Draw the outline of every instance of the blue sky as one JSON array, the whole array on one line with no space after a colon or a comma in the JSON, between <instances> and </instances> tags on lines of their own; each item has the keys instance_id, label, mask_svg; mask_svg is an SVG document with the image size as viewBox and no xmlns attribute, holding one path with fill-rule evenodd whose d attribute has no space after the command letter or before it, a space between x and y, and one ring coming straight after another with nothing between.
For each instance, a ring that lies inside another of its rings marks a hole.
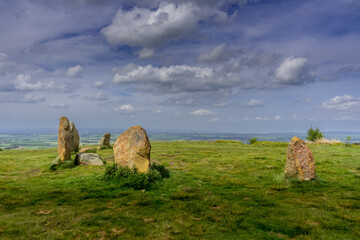
<instances>
[{"instance_id":1,"label":"blue sky","mask_svg":"<svg viewBox=\"0 0 360 240\"><path fill-rule=\"evenodd\" d=\"M147 129L229 132L303 132L311 126L318 126L324 131L360 131L360 83L360 2L355 0L282 0L176 1L154 1L70 0L64 1L32 0L0 1L0 131L26 129L57 128L58 118L64 114L80 128L127 128L134 125L140 125Z\"/></svg>"}]
</instances>

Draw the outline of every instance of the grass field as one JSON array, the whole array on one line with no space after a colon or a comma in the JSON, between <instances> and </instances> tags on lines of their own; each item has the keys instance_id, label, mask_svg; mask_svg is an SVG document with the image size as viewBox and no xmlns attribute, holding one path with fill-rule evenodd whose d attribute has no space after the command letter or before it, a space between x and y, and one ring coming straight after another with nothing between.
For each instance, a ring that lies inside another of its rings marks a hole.
<instances>
[{"instance_id":1,"label":"grass field","mask_svg":"<svg viewBox=\"0 0 360 240\"><path fill-rule=\"evenodd\" d=\"M82 166L50 172L48 168L50 163L57 155L57 149L27 150L0 150L0 239L251 239L360 239L360 150L358 146L347 147L341 144L333 145L311 145L317 166L317 180L303 183L285 180L283 176L287 147L287 143L260 143L249 145L229 141L207 142L178 141L180 142L152 142L151 160L166 165L171 172L171 177L160 182L145 191L122 188L115 184L102 181L101 178L105 167ZM97 150L106 161L111 162L112 150Z\"/></svg>"}]
</instances>

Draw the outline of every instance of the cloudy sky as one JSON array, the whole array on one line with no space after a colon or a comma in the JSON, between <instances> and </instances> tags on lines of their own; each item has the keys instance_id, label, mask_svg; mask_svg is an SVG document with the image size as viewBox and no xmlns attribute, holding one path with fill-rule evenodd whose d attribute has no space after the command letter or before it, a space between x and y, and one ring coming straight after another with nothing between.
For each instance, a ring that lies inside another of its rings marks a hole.
<instances>
[{"instance_id":1,"label":"cloudy sky","mask_svg":"<svg viewBox=\"0 0 360 240\"><path fill-rule=\"evenodd\" d=\"M135 125L141 125L146 129L230 132L303 132L311 126L318 126L324 131L344 130L360 132L360 0L228 0L165 1L147 0L134 1L90 0L16 0L0 2L0 131L44 128L57 129L58 118L63 115L74 121L78 128L125 128Z\"/></svg>"}]
</instances>

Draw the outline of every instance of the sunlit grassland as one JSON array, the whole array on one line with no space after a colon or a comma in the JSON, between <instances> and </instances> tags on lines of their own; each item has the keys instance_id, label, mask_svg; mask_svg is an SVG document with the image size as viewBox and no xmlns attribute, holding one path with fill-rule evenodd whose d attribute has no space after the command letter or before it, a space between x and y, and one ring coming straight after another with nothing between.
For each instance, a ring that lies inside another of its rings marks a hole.
<instances>
[{"instance_id":1,"label":"sunlit grassland","mask_svg":"<svg viewBox=\"0 0 360 240\"><path fill-rule=\"evenodd\" d=\"M115 184L101 181L104 167L82 166L50 172L48 168L50 163L57 155L57 149L29 150L0 150L0 239L207 239L360 239L360 148L356 146L348 147L341 144L333 145L311 145L317 166L317 180L301 183L284 179L283 174L286 157L287 143L258 143L253 145L241 144L235 141L202 142L184 141L174 142L152 142L152 161L164 164L171 172L171 178L165 179L146 191L121 188ZM112 156L112 149L96 151L110 163Z\"/></svg>"}]
</instances>

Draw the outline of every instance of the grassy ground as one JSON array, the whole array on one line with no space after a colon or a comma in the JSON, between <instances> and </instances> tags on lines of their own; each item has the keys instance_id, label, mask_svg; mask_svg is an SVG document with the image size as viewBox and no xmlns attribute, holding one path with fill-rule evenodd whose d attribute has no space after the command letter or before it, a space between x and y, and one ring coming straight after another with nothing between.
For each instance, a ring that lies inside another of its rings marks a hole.
<instances>
[{"instance_id":1,"label":"grassy ground","mask_svg":"<svg viewBox=\"0 0 360 240\"><path fill-rule=\"evenodd\" d=\"M251 145L246 145L235 142L219 141L221 142L152 142L152 160L166 165L171 171L171 177L144 191L120 188L115 184L110 184L101 180L105 167L80 166L75 168L49 172L47 167L56 156L56 149L32 150L0 150L0 239L173 239L360 239L360 147L310 145L316 159L318 180L301 183L284 180L283 173L285 163L287 143L262 143ZM110 162L112 151L98 149L98 153Z\"/></svg>"}]
</instances>

